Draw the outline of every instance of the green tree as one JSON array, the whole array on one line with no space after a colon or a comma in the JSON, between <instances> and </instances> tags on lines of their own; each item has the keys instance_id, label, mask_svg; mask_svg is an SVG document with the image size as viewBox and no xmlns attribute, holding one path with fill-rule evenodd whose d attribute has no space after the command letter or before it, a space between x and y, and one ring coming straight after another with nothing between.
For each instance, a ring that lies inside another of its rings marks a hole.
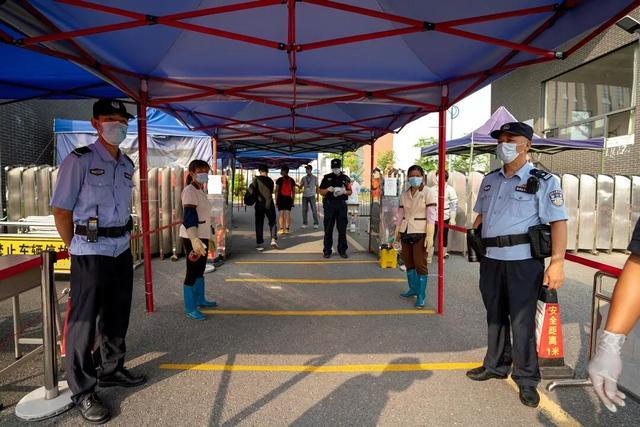
<instances>
[{"instance_id":1,"label":"green tree","mask_svg":"<svg viewBox=\"0 0 640 427\"><path fill-rule=\"evenodd\" d=\"M395 156L393 150L389 150L381 153L379 154L377 162L377 166L383 171L387 169L387 167L393 167L395 163Z\"/></svg>"},{"instance_id":2,"label":"green tree","mask_svg":"<svg viewBox=\"0 0 640 427\"><path fill-rule=\"evenodd\" d=\"M433 171L437 169L437 156L427 156L423 157L421 156L415 160L415 164L421 166L426 172ZM437 140L433 137L427 138L421 137L418 141L414 146L418 148L428 147L437 144Z\"/></svg>"},{"instance_id":3,"label":"green tree","mask_svg":"<svg viewBox=\"0 0 640 427\"><path fill-rule=\"evenodd\" d=\"M352 175L356 175L357 178L360 178L362 174L362 161L361 157L355 152L344 152L343 168L348 169ZM343 157L341 154L328 154L328 158L333 158L342 159Z\"/></svg>"},{"instance_id":4,"label":"green tree","mask_svg":"<svg viewBox=\"0 0 640 427\"><path fill-rule=\"evenodd\" d=\"M466 173L469 171L470 163L470 156L466 155L457 155L449 154L447 157L447 169ZM415 163L421 166L426 171L435 171L438 167L438 157L436 155L417 158ZM489 167L489 159L488 155L483 154L481 155L474 155L472 169L473 171L487 172ZM420 138L415 147L421 148L435 145L439 142L435 138L431 137L429 138Z\"/></svg>"}]
</instances>

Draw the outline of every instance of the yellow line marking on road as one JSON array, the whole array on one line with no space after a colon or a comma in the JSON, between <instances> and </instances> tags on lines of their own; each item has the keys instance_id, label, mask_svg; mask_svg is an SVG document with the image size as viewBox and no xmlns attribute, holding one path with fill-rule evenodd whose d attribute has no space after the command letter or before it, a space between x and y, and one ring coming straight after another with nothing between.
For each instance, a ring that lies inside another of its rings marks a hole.
<instances>
[{"instance_id":1,"label":"yellow line marking on road","mask_svg":"<svg viewBox=\"0 0 640 427\"><path fill-rule=\"evenodd\" d=\"M209 371L268 372L301 372L324 373L351 373L374 372L402 372L467 370L480 366L482 363L473 362L469 363L432 363L410 364L368 364L334 365L315 366L303 365L227 365L205 364L161 364L160 369L170 370Z\"/></svg>"},{"instance_id":2,"label":"yellow line marking on road","mask_svg":"<svg viewBox=\"0 0 640 427\"><path fill-rule=\"evenodd\" d=\"M313 279L277 278L227 278L225 282L261 283L289 283L312 284L344 284L389 283L403 283L408 280L405 278L367 278L345 279Z\"/></svg>"},{"instance_id":3,"label":"yellow line marking on road","mask_svg":"<svg viewBox=\"0 0 640 427\"><path fill-rule=\"evenodd\" d=\"M213 315L251 315L274 316L367 316L390 315L431 315L436 314L436 310L401 309L389 310L290 310L286 311L272 310L230 310L218 309L204 310L203 308L202 313Z\"/></svg>"},{"instance_id":4,"label":"yellow line marking on road","mask_svg":"<svg viewBox=\"0 0 640 427\"><path fill-rule=\"evenodd\" d=\"M538 409L554 424L558 426L582 426L579 422L568 413L561 408L559 404L554 401L544 393L540 391L540 403ZM514 390L519 391L518 385L510 378L507 381Z\"/></svg>"},{"instance_id":5,"label":"yellow line marking on road","mask_svg":"<svg viewBox=\"0 0 640 427\"><path fill-rule=\"evenodd\" d=\"M375 260L358 260L336 261L327 261L309 260L287 261L276 261L267 260L263 261L236 261L235 264L370 264L368 263L376 264L379 262Z\"/></svg>"}]
</instances>

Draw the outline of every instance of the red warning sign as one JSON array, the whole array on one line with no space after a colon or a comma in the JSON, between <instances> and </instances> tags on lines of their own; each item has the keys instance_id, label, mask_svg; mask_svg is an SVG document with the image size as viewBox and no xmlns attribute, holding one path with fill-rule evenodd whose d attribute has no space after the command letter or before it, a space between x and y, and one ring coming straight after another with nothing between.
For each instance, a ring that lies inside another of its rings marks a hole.
<instances>
[{"instance_id":1,"label":"red warning sign","mask_svg":"<svg viewBox=\"0 0 640 427\"><path fill-rule=\"evenodd\" d=\"M564 359L562 329L560 319L560 311L558 303L550 303L539 300L537 308L536 324L537 352L540 359Z\"/></svg>"}]
</instances>

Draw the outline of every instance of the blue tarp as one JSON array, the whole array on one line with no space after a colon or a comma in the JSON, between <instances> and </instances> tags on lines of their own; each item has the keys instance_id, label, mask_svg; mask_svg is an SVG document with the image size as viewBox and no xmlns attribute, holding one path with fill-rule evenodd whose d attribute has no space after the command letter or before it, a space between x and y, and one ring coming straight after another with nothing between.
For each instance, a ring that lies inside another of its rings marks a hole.
<instances>
[{"instance_id":1,"label":"blue tarp","mask_svg":"<svg viewBox=\"0 0 640 427\"><path fill-rule=\"evenodd\" d=\"M198 131L191 131L182 123L174 117L154 108L147 108L147 134L152 135L179 136L188 136L192 137L199 136L207 136L206 132ZM90 121L58 119L54 119L54 133L96 133ZM138 134L137 121L135 118L129 121L128 134Z\"/></svg>"},{"instance_id":2,"label":"blue tarp","mask_svg":"<svg viewBox=\"0 0 640 427\"><path fill-rule=\"evenodd\" d=\"M87 70L117 84L129 94L139 94L143 79L148 82L149 101L178 113L191 127L200 128L237 147L302 151L338 151L354 149L440 106L445 83L447 100L443 106L486 85L509 71L497 68L533 60L569 47L610 19L616 19L638 3L632 0L582 0L565 9L556 6L557 0L412 1L382 0L349 0L349 8L339 3L295 2L295 39L290 38L287 2L260 2L264 7L177 17L169 20L166 15L244 4L240 1L210 2L199 1L95 0L93 4L107 5L112 9L97 11L88 2L82 6L47 0L33 0L29 2L51 25L21 7L19 0L7 0L0 8L0 23L11 24L19 34L10 39L50 34L54 25L58 31L73 31L105 25L128 23L130 28L75 37L74 44L67 40L43 42L40 46L75 55ZM0 80L25 82L42 86L60 84L42 75L47 68L28 59L18 62L12 48L2 62L21 65L0 70ZM374 33L380 37L345 44L315 43ZM31 96L34 92L6 91L4 86L0 88L0 98ZM384 90L425 84L430 86L390 93ZM532 49L509 45L530 39ZM79 87L90 73L86 72L72 82ZM470 39L468 33L479 34L485 41ZM542 8L533 13L516 12L530 8ZM313 104L327 97L332 101L323 105ZM496 20L494 14L513 12ZM447 21L476 18L451 24ZM506 43L487 43L500 38Z\"/></svg>"},{"instance_id":3,"label":"blue tarp","mask_svg":"<svg viewBox=\"0 0 640 427\"><path fill-rule=\"evenodd\" d=\"M501 106L494 112L489 120L479 128L463 137L447 141L446 154L469 154L472 150L474 154L493 153L498 142L490 136L491 131L498 129L503 124L517 120L505 107ZM604 138L600 138L588 140L573 140L553 138L542 138L534 134L532 142L532 151L551 154L568 150L602 150L604 147ZM438 145L421 148L421 157L430 156L438 154Z\"/></svg>"},{"instance_id":4,"label":"blue tarp","mask_svg":"<svg viewBox=\"0 0 640 427\"><path fill-rule=\"evenodd\" d=\"M290 168L297 168L303 165L308 164L317 159L317 153L302 153L298 154L276 153L267 151L253 150L236 152L235 156L238 162L246 168L257 168L259 165L264 164L271 168L278 168L283 166L287 166Z\"/></svg>"}]
</instances>

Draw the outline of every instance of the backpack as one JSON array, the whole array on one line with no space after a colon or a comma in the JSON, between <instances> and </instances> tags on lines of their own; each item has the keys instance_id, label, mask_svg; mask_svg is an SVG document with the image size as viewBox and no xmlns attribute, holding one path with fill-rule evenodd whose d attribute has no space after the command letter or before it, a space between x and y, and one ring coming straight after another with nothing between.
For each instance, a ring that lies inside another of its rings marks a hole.
<instances>
[{"instance_id":1,"label":"backpack","mask_svg":"<svg viewBox=\"0 0 640 427\"><path fill-rule=\"evenodd\" d=\"M280 187L280 194L281 196L290 197L292 196L292 190L291 181L293 180L289 177L283 177L281 186Z\"/></svg>"},{"instance_id":2,"label":"backpack","mask_svg":"<svg viewBox=\"0 0 640 427\"><path fill-rule=\"evenodd\" d=\"M255 196L254 191L255 189L253 184L251 184L247 190L244 195L244 204L247 206L252 206L256 203L257 199L256 194Z\"/></svg>"}]
</instances>

